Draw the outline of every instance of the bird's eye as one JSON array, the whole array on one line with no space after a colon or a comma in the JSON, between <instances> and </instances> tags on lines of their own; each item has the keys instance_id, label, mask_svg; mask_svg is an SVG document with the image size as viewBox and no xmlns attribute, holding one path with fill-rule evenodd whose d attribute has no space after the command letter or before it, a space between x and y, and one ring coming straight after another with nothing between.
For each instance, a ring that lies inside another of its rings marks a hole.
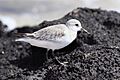
<instances>
[{"instance_id":1,"label":"bird's eye","mask_svg":"<svg viewBox=\"0 0 120 80\"><path fill-rule=\"evenodd\" d=\"M75 24L75 26L80 26L77 24Z\"/></svg>"}]
</instances>

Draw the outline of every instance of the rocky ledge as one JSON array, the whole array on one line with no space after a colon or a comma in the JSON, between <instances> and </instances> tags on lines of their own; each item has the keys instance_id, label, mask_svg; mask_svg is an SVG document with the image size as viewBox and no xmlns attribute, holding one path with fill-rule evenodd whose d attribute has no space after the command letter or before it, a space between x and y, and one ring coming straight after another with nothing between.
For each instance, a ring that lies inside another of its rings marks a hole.
<instances>
[{"instance_id":1,"label":"rocky ledge","mask_svg":"<svg viewBox=\"0 0 120 80\"><path fill-rule=\"evenodd\" d=\"M63 17L57 20L51 21L45 21L36 26L33 27L25 26L21 28L14 29L13 31L9 32L5 32L4 29L5 25L3 25L1 21L0 26L0 80L120 80L120 14L116 12L112 11L107 11L99 9L79 8L77 8ZM54 60L51 55L51 51L49 51L50 62L46 62L45 54L46 50L46 49L35 47L30 45L30 44L23 42L15 42L15 39L21 37L20 33L31 32L33 32L44 27L49 26L55 24L63 23L72 18L74 18L79 20L84 28L90 32L91 34L89 35L81 31L79 33L78 31L78 35L75 41L74 41L68 46L60 50L56 50L55 53L59 60L62 61L67 61L69 62L67 66L62 66L57 64Z\"/></svg>"}]
</instances>

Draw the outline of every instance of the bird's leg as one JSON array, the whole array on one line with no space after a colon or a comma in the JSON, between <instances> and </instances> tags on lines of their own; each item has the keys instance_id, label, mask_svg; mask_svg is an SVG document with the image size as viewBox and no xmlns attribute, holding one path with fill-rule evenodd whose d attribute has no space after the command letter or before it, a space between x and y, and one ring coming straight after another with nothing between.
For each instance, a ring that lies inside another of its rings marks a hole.
<instances>
[{"instance_id":1,"label":"bird's leg","mask_svg":"<svg viewBox=\"0 0 120 80\"><path fill-rule=\"evenodd\" d=\"M48 55L49 49L47 49L46 54L46 59L48 62Z\"/></svg>"},{"instance_id":2,"label":"bird's leg","mask_svg":"<svg viewBox=\"0 0 120 80\"><path fill-rule=\"evenodd\" d=\"M61 62L56 58L58 57L55 57L54 52L54 50L52 50L52 54L56 61L60 64L64 66L66 66L66 64Z\"/></svg>"}]
</instances>

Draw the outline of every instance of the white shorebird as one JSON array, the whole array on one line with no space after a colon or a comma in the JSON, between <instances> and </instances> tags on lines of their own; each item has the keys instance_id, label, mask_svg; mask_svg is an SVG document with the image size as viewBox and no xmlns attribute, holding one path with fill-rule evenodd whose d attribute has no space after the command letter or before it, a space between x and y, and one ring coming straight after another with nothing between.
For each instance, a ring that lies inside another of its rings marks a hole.
<instances>
[{"instance_id":1,"label":"white shorebird","mask_svg":"<svg viewBox=\"0 0 120 80\"><path fill-rule=\"evenodd\" d=\"M18 39L15 40L18 41L23 41L29 43L34 46L40 47L47 48L46 57L48 60L48 52L51 48L52 50L52 54L55 58L57 61L59 63L63 65L65 64L61 62L57 59L58 58L54 56L54 49L55 50L63 48L70 44L77 36L77 31L84 29L83 30L88 33L84 28L82 28L81 23L77 20L75 19L71 19L67 21L66 24L61 24L49 26L45 28L39 30L33 33L26 33L26 37Z\"/></svg>"}]
</instances>

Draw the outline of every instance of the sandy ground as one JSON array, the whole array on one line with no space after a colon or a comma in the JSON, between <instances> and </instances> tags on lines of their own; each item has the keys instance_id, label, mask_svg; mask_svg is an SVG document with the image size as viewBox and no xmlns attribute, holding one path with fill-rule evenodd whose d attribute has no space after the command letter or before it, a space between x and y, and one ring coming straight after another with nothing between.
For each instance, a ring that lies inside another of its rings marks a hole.
<instances>
[{"instance_id":1,"label":"sandy ground","mask_svg":"<svg viewBox=\"0 0 120 80\"><path fill-rule=\"evenodd\" d=\"M7 33L3 31L4 27L6 27L1 24L0 25L0 74L0 80L119 80L120 78L120 26L120 14L116 12L109 12L98 9L79 8L65 15L64 17L57 20L51 21L45 21L36 26L32 28L30 28L27 26L22 28L18 28L12 31ZM35 47L30 45L30 44L23 42L15 42L14 40L17 38L22 36L23 35L18 35L18 33L33 32L41 28L51 25L60 23L64 23L71 18L75 18L81 21L83 27L91 33L90 35L87 34L83 32L78 32L78 36L75 41L74 41L68 46L60 50L55 51L56 55L60 61L67 61L69 62L67 66L65 67L57 64L54 60L51 55L51 50L49 53L49 58L50 58L49 62L46 62L45 54L46 50L46 49Z\"/></svg>"}]
</instances>

